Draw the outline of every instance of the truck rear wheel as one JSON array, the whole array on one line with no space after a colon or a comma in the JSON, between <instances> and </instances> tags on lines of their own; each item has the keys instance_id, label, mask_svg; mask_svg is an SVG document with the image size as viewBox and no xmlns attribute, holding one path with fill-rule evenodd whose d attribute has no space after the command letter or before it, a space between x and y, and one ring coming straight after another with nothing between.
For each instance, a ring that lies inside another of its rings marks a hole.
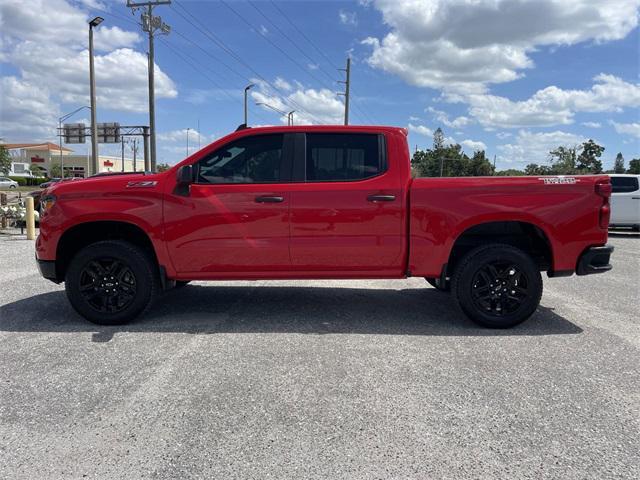
<instances>
[{"instance_id":1,"label":"truck rear wheel","mask_svg":"<svg viewBox=\"0 0 640 480\"><path fill-rule=\"evenodd\" d=\"M158 278L155 266L144 250L128 242L119 240L96 242L82 249L71 261L65 277L65 289L71 304L78 313L91 322L103 325L117 325L126 323L143 313L149 306L158 289Z\"/></svg>"},{"instance_id":2,"label":"truck rear wheel","mask_svg":"<svg viewBox=\"0 0 640 480\"><path fill-rule=\"evenodd\" d=\"M505 244L493 244L475 248L464 257L455 272L452 284L452 292L459 307L471 320L483 326L491 328L507 328L512 327L526 320L534 313L540 302L543 287L542 280L538 267L531 257L520 249Z\"/></svg>"}]
</instances>

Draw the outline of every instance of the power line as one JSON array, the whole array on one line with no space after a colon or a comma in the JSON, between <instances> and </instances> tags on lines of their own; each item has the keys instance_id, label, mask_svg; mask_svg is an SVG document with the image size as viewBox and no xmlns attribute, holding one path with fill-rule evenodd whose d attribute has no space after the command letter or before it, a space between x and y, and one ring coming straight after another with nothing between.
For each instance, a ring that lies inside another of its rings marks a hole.
<instances>
[{"instance_id":1,"label":"power line","mask_svg":"<svg viewBox=\"0 0 640 480\"><path fill-rule=\"evenodd\" d=\"M258 28L246 19L225 0L220 1L237 16L241 20L270 44L284 55L301 70L312 78L320 83L326 88L333 91L333 86L328 85L293 58L285 51ZM300 50L297 44L263 13L253 2L249 1L250 4L272 25L288 40L297 48ZM358 110L363 117L369 117L365 114L356 106ZM323 70L320 70L333 81L333 78ZM305 52L302 52L305 56L307 58L314 62Z\"/></svg>"},{"instance_id":2,"label":"power line","mask_svg":"<svg viewBox=\"0 0 640 480\"><path fill-rule=\"evenodd\" d=\"M323 81L313 74L278 45L274 42L265 34L261 30L246 19L228 3L224 0L219 0L229 9L243 22L281 53L302 71L318 82L325 85ZM326 87L330 89L333 87Z\"/></svg>"},{"instance_id":3,"label":"power line","mask_svg":"<svg viewBox=\"0 0 640 480\"><path fill-rule=\"evenodd\" d=\"M202 71L202 65L198 64L197 60L185 52L181 52L164 39L160 39L176 56L189 65L217 88L234 103L239 99L233 97L228 91L228 90ZM262 121L269 122L266 118L256 112L254 112ZM210 71L214 72L213 70L209 68Z\"/></svg>"},{"instance_id":4,"label":"power line","mask_svg":"<svg viewBox=\"0 0 640 480\"><path fill-rule=\"evenodd\" d=\"M331 61L321 49L317 47L317 45L300 29L297 26L276 3L272 0L270 2L278 11L287 22L325 59L333 68L338 69L339 67Z\"/></svg>"},{"instance_id":5,"label":"power line","mask_svg":"<svg viewBox=\"0 0 640 480\"><path fill-rule=\"evenodd\" d=\"M285 97L286 93L274 85L258 72L232 49L229 47L207 27L202 26L201 22L190 13L179 1L175 0L174 4L179 6L193 21L188 19L177 10L172 8L180 16L191 25L198 30L210 40L217 45L233 58L254 74L259 79L274 90L280 93L282 102L296 108L300 111L306 113L311 119L323 123L313 114L293 100Z\"/></svg>"},{"instance_id":6,"label":"power line","mask_svg":"<svg viewBox=\"0 0 640 480\"><path fill-rule=\"evenodd\" d=\"M318 63L312 58L295 42L273 21L260 9L258 7L253 1L249 0L249 4L264 18L286 39L304 56L311 62L312 65ZM318 69L328 77L331 82L335 82L335 79L323 69Z\"/></svg>"}]
</instances>

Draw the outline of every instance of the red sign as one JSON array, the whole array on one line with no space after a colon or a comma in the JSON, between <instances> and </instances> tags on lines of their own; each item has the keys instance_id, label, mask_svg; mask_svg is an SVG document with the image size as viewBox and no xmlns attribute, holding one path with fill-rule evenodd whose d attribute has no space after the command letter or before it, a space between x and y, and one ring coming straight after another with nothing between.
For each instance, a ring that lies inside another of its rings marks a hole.
<instances>
[{"instance_id":1,"label":"red sign","mask_svg":"<svg viewBox=\"0 0 640 480\"><path fill-rule=\"evenodd\" d=\"M45 159L37 155L33 157L31 157L31 163L44 163L45 161Z\"/></svg>"},{"instance_id":2,"label":"red sign","mask_svg":"<svg viewBox=\"0 0 640 480\"><path fill-rule=\"evenodd\" d=\"M106 160L108 161L104 161L103 164L106 167L113 167L114 165L114 163L110 161Z\"/></svg>"}]
</instances>

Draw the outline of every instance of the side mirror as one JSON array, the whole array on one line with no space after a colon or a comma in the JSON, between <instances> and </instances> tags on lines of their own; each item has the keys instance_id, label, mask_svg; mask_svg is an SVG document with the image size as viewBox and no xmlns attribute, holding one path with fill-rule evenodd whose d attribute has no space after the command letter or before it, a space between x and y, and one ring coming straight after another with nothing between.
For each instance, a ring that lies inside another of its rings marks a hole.
<instances>
[{"instance_id":1,"label":"side mirror","mask_svg":"<svg viewBox=\"0 0 640 480\"><path fill-rule=\"evenodd\" d=\"M194 170L192 165L182 165L177 171L177 183L180 185L190 185L194 180Z\"/></svg>"}]
</instances>

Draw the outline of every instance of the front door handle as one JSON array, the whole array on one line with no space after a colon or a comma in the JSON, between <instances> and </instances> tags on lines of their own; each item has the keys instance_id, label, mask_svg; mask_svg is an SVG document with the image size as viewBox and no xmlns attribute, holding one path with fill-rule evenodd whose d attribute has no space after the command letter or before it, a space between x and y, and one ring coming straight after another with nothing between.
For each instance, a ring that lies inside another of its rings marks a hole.
<instances>
[{"instance_id":1,"label":"front door handle","mask_svg":"<svg viewBox=\"0 0 640 480\"><path fill-rule=\"evenodd\" d=\"M258 203L280 203L284 201L284 198L281 196L257 196L259 197L255 197L255 202Z\"/></svg>"},{"instance_id":2,"label":"front door handle","mask_svg":"<svg viewBox=\"0 0 640 480\"><path fill-rule=\"evenodd\" d=\"M396 199L395 195L369 195L366 199L370 202L390 202L395 200Z\"/></svg>"}]
</instances>

